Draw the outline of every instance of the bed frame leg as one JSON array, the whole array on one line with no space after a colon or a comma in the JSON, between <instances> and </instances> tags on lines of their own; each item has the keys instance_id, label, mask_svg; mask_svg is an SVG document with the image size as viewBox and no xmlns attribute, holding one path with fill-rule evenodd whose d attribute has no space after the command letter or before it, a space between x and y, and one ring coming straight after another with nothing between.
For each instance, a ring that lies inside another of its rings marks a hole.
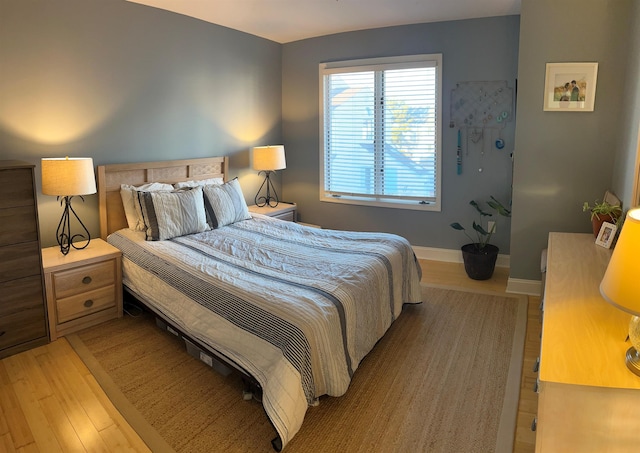
<instances>
[{"instance_id":1,"label":"bed frame leg","mask_svg":"<svg viewBox=\"0 0 640 453\"><path fill-rule=\"evenodd\" d=\"M282 450L282 441L280 437L279 436L275 438L271 441L271 442L273 449L277 452L281 452Z\"/></svg>"},{"instance_id":2,"label":"bed frame leg","mask_svg":"<svg viewBox=\"0 0 640 453\"><path fill-rule=\"evenodd\" d=\"M245 401L249 401L253 399L253 392L247 390L243 390L242 394L244 402Z\"/></svg>"},{"instance_id":3,"label":"bed frame leg","mask_svg":"<svg viewBox=\"0 0 640 453\"><path fill-rule=\"evenodd\" d=\"M248 401L254 399L260 403L262 399L262 392L260 386L254 382L244 377L242 379L244 384L244 388L242 392L243 394L243 400Z\"/></svg>"}]
</instances>

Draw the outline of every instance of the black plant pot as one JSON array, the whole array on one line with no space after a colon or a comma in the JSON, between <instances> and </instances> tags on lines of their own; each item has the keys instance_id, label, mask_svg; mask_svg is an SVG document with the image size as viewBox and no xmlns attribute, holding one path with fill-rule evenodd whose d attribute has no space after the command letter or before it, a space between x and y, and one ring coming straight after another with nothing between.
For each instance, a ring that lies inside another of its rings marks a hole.
<instances>
[{"instance_id":1,"label":"black plant pot","mask_svg":"<svg viewBox=\"0 0 640 453\"><path fill-rule=\"evenodd\" d=\"M461 247L466 274L472 279L477 280L486 280L491 278L494 271L498 253L499 251L498 247L488 244L479 252L475 244L467 244Z\"/></svg>"}]
</instances>

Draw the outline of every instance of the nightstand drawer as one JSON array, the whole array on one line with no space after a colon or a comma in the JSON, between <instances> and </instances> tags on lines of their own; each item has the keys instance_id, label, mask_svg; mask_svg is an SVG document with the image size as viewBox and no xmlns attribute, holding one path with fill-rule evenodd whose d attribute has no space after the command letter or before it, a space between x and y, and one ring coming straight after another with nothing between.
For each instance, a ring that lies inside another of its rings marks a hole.
<instances>
[{"instance_id":1,"label":"nightstand drawer","mask_svg":"<svg viewBox=\"0 0 640 453\"><path fill-rule=\"evenodd\" d=\"M112 307L116 307L116 296L115 285L106 287L76 295L62 299L58 299L56 304L57 312L57 319L58 323L63 323L93 313Z\"/></svg>"},{"instance_id":2,"label":"nightstand drawer","mask_svg":"<svg viewBox=\"0 0 640 453\"><path fill-rule=\"evenodd\" d=\"M103 262L72 269L66 271L56 272L53 276L55 292L55 299L61 299L78 294L85 293L96 289L114 284L116 275L115 260L110 260Z\"/></svg>"},{"instance_id":3,"label":"nightstand drawer","mask_svg":"<svg viewBox=\"0 0 640 453\"><path fill-rule=\"evenodd\" d=\"M282 220L287 221L291 221L291 222L295 221L295 211L290 211L279 214L272 215L272 217Z\"/></svg>"},{"instance_id":4,"label":"nightstand drawer","mask_svg":"<svg viewBox=\"0 0 640 453\"><path fill-rule=\"evenodd\" d=\"M251 214L256 214L265 215L271 217L277 218L281 220L296 222L296 217L297 205L293 203L286 203L280 202L276 207L266 206L262 206L252 205L248 206L248 209Z\"/></svg>"}]
</instances>

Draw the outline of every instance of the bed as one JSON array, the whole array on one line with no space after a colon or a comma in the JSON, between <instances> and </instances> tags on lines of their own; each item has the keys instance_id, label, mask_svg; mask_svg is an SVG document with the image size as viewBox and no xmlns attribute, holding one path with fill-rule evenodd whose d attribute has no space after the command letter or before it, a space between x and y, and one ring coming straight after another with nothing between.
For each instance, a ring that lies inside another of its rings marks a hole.
<instances>
[{"instance_id":1,"label":"bed","mask_svg":"<svg viewBox=\"0 0 640 453\"><path fill-rule=\"evenodd\" d=\"M318 403L320 397L326 395L337 397L345 393L360 362L379 340L401 312L405 303L421 303L420 278L421 270L409 243L402 237L385 233L352 232L320 229L257 214L249 215L237 179L229 180L227 157L101 166L97 167L101 237L123 252L123 283L126 290L188 342L237 370L261 392L262 405L277 434L271 445L278 451L285 447L301 427L307 408ZM138 221L143 218L145 225L136 231L131 222L131 207L120 192L130 185L138 199ZM164 183L185 188L144 193L138 189L152 183ZM166 206L183 211L176 217Z\"/></svg>"}]
</instances>

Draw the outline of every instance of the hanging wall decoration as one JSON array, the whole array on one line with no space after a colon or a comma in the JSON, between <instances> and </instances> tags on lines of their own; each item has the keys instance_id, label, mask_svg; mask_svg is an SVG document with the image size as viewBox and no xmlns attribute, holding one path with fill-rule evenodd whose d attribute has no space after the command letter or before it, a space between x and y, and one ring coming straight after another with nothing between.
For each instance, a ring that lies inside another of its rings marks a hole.
<instances>
[{"instance_id":1,"label":"hanging wall decoration","mask_svg":"<svg viewBox=\"0 0 640 453\"><path fill-rule=\"evenodd\" d=\"M451 94L451 111L450 128L458 128L457 174L461 174L462 165L460 148L461 144L461 134L464 130L466 139L465 154L468 154L470 145L480 144L481 158L484 154L487 140L491 141L491 145L500 150L506 146L501 133L507 122L512 120L513 114L513 89L507 86L507 81L479 81L477 82L461 82L457 83ZM477 171L484 171L481 164Z\"/></svg>"}]
</instances>

